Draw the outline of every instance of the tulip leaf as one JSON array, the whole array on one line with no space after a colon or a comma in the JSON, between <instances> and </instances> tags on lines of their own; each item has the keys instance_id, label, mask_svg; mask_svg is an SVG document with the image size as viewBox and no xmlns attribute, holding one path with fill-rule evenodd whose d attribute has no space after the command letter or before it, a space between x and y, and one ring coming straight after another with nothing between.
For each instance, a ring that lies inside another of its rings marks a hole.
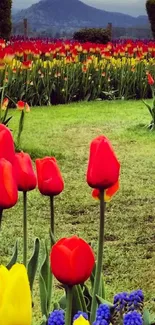
<instances>
[{"instance_id":1,"label":"tulip leaf","mask_svg":"<svg viewBox=\"0 0 155 325\"><path fill-rule=\"evenodd\" d=\"M49 315L48 314L50 310L51 301L52 285L52 279L53 277L50 270L49 259L49 253L46 241L45 240L44 247L44 254L40 269L40 283L41 289L40 293L41 297L39 298L43 299L44 295L46 294L46 308L44 306L44 310L46 309L46 311L45 315ZM45 304L45 302L42 302L41 300L41 305L43 305ZM42 311L43 313L43 310Z\"/></svg>"},{"instance_id":2,"label":"tulip leaf","mask_svg":"<svg viewBox=\"0 0 155 325\"><path fill-rule=\"evenodd\" d=\"M75 287L74 285L73 292L73 303L75 310L76 308L76 313L79 309L80 310L84 312L87 312L87 308L84 295L82 289L81 285L76 285Z\"/></svg>"},{"instance_id":3,"label":"tulip leaf","mask_svg":"<svg viewBox=\"0 0 155 325\"><path fill-rule=\"evenodd\" d=\"M47 305L47 292L45 282L41 274L40 273L39 280L40 296L41 307L42 315L46 315L46 317L48 316Z\"/></svg>"},{"instance_id":4,"label":"tulip leaf","mask_svg":"<svg viewBox=\"0 0 155 325\"><path fill-rule=\"evenodd\" d=\"M105 298L105 285L104 278L103 274L101 274L100 285L100 295L104 300Z\"/></svg>"},{"instance_id":5,"label":"tulip leaf","mask_svg":"<svg viewBox=\"0 0 155 325\"><path fill-rule=\"evenodd\" d=\"M34 281L38 265L38 261L40 246L40 242L38 238L36 238L34 244L34 250L32 255L28 264L28 275L30 286L31 291L32 293L33 285Z\"/></svg>"},{"instance_id":6,"label":"tulip leaf","mask_svg":"<svg viewBox=\"0 0 155 325\"><path fill-rule=\"evenodd\" d=\"M83 292L84 302L86 307L84 308L86 308L86 312L90 312L91 309L92 297L91 293L87 285L85 283L83 287Z\"/></svg>"},{"instance_id":7,"label":"tulip leaf","mask_svg":"<svg viewBox=\"0 0 155 325\"><path fill-rule=\"evenodd\" d=\"M47 323L47 319L46 315L43 315L42 320L40 325L46 325Z\"/></svg>"},{"instance_id":8,"label":"tulip leaf","mask_svg":"<svg viewBox=\"0 0 155 325\"><path fill-rule=\"evenodd\" d=\"M66 294L63 294L63 295L60 299L58 303L59 303L60 308L64 310L66 309Z\"/></svg>"},{"instance_id":9,"label":"tulip leaf","mask_svg":"<svg viewBox=\"0 0 155 325\"><path fill-rule=\"evenodd\" d=\"M114 307L114 305L110 302L97 295L96 296L97 302L100 304L105 304L109 306L110 307Z\"/></svg>"},{"instance_id":10,"label":"tulip leaf","mask_svg":"<svg viewBox=\"0 0 155 325\"><path fill-rule=\"evenodd\" d=\"M99 292L100 298L101 296L104 300L105 298L105 287L104 278L103 274L101 274L100 285L100 294ZM92 290L93 291L95 277L96 267L96 262L95 265L93 269L92 273L90 277L91 284Z\"/></svg>"},{"instance_id":11,"label":"tulip leaf","mask_svg":"<svg viewBox=\"0 0 155 325\"><path fill-rule=\"evenodd\" d=\"M18 252L18 242L17 240L14 247L14 251L10 261L7 266L6 266L9 271L13 265L17 262Z\"/></svg>"},{"instance_id":12,"label":"tulip leaf","mask_svg":"<svg viewBox=\"0 0 155 325\"><path fill-rule=\"evenodd\" d=\"M145 308L143 312L143 325L150 325L151 321L150 323L150 315L149 311Z\"/></svg>"}]
</instances>

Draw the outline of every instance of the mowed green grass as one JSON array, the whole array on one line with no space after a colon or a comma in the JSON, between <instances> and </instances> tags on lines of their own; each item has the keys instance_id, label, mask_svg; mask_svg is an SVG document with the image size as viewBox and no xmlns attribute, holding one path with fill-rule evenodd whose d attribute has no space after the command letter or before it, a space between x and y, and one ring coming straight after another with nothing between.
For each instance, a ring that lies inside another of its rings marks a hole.
<instances>
[{"instance_id":1,"label":"mowed green grass","mask_svg":"<svg viewBox=\"0 0 155 325\"><path fill-rule=\"evenodd\" d=\"M85 180L89 150L89 145L92 139L102 134L106 135L111 141L115 151L121 163L120 191L107 206L106 213L104 256L103 270L105 277L106 293L107 299L111 300L114 294L121 291L129 291L140 288L144 290L146 302L150 309L155 311L155 186L155 132L148 131L146 127L150 120L149 113L141 101L105 101L101 102L80 103L53 107L33 108L30 114L26 115L24 131L22 135L21 148L31 154L32 158L54 155L57 159L65 181L65 190L55 201L56 239L65 236L77 235L92 243L96 253L99 222L99 203L91 198L91 190ZM36 236L43 240L49 238L49 201L47 197L42 197L37 189L28 194L28 221L29 243L29 256L32 251L33 240ZM0 262L5 264L9 261L16 238L19 238L20 261L22 261L21 251L22 247L22 198L19 194L19 203L12 209L5 211L0 238ZM16 138L19 112L11 111L13 118L10 125ZM38 288L36 285L34 298L35 306L34 311L35 319L39 318Z\"/></svg>"}]
</instances>

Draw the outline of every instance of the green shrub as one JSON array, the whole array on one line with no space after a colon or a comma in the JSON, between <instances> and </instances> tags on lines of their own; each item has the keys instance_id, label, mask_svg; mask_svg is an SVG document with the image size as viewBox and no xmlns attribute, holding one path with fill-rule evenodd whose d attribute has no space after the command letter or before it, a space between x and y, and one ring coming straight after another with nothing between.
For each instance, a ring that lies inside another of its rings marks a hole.
<instances>
[{"instance_id":1,"label":"green shrub","mask_svg":"<svg viewBox=\"0 0 155 325\"><path fill-rule=\"evenodd\" d=\"M154 40L155 38L155 0L147 0L146 3L146 8L148 16L151 26L152 33L153 35Z\"/></svg>"},{"instance_id":2,"label":"green shrub","mask_svg":"<svg viewBox=\"0 0 155 325\"><path fill-rule=\"evenodd\" d=\"M74 37L73 35L74 40L76 40L80 42L87 42L100 43L105 44L109 42L110 40L110 33L108 29L98 28L84 28L74 33Z\"/></svg>"},{"instance_id":3,"label":"green shrub","mask_svg":"<svg viewBox=\"0 0 155 325\"><path fill-rule=\"evenodd\" d=\"M12 24L11 20L11 16L12 0L1 0L0 3L0 38L3 38L8 40L11 34Z\"/></svg>"}]
</instances>

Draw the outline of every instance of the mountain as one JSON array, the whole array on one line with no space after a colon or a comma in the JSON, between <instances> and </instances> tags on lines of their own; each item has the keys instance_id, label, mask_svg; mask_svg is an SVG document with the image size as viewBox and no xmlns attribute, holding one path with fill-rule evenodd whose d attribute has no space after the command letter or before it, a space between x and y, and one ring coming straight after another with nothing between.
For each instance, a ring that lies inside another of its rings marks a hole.
<instances>
[{"instance_id":1,"label":"mountain","mask_svg":"<svg viewBox=\"0 0 155 325\"><path fill-rule=\"evenodd\" d=\"M19 9L18 9L14 7L12 9L12 15L14 15L18 13Z\"/></svg>"},{"instance_id":2,"label":"mountain","mask_svg":"<svg viewBox=\"0 0 155 325\"><path fill-rule=\"evenodd\" d=\"M85 4L79 0L41 0L41 1L29 7L28 9L22 10L13 16L13 22L18 23L26 17L32 29L43 30L49 29L51 27L57 27L66 28L71 27L75 28L86 27L105 27L110 22L116 27L135 27L146 25L148 25L148 21L147 16L140 16L136 18L128 15L114 12L110 12L103 10L97 9L91 6Z\"/></svg>"}]
</instances>

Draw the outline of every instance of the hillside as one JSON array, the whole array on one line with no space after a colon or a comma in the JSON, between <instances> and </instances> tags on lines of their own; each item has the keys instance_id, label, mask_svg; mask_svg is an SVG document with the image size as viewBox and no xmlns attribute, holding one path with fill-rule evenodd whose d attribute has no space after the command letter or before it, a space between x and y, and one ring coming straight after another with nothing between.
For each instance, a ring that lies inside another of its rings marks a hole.
<instances>
[{"instance_id":1,"label":"hillside","mask_svg":"<svg viewBox=\"0 0 155 325\"><path fill-rule=\"evenodd\" d=\"M65 27L63 28L72 27L104 27L110 22L116 27L130 27L147 25L148 21L146 16L141 16L136 18L131 16L119 13L105 11L89 6L78 0L43 0L27 8L29 9L22 10L13 16L14 23L19 23L22 19L27 18L32 29L43 30L47 29L53 26L58 27Z\"/></svg>"}]
</instances>

